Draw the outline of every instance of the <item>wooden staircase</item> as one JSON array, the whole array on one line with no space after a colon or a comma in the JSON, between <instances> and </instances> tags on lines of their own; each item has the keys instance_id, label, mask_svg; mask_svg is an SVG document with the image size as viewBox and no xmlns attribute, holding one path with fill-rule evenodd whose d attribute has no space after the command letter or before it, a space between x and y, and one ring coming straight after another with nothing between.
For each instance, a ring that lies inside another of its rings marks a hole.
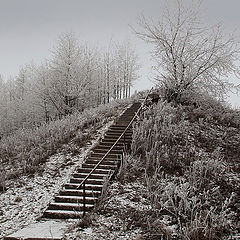
<instances>
[{"instance_id":1,"label":"wooden staircase","mask_svg":"<svg viewBox=\"0 0 240 240\"><path fill-rule=\"evenodd\" d=\"M99 197L103 188L105 180L113 175L117 170L121 160L123 151L127 150L130 147L132 138L132 130L131 125L135 116L137 111L140 109L141 103L135 103L130 106L109 129L106 133L104 137L94 149L82 166L73 173L72 177L68 183L64 185L63 190L61 190L52 203L50 203L47 209L43 214L43 218L59 219L74 218L80 218L87 212L91 211Z\"/></svg>"}]
</instances>

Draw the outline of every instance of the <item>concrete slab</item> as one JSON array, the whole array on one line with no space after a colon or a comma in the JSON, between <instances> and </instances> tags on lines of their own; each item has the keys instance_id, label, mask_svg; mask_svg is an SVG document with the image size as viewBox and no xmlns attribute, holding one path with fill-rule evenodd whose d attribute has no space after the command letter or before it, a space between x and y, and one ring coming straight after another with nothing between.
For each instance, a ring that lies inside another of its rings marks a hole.
<instances>
[{"instance_id":1,"label":"concrete slab","mask_svg":"<svg viewBox=\"0 0 240 240\"><path fill-rule=\"evenodd\" d=\"M32 224L8 236L3 239L6 240L49 240L47 239L55 240L59 240L63 239L63 234L67 227L67 223L63 221L60 221L48 220L46 221L41 221L37 223Z\"/></svg>"}]
</instances>

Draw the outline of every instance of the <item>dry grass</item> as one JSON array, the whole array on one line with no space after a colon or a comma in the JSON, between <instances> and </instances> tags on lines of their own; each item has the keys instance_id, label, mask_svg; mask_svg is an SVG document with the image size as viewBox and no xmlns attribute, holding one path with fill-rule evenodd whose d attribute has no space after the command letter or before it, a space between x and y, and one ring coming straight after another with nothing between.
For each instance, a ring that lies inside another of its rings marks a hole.
<instances>
[{"instance_id":1,"label":"dry grass","mask_svg":"<svg viewBox=\"0 0 240 240\"><path fill-rule=\"evenodd\" d=\"M98 108L92 108L81 113L75 113L72 115L68 116L61 120L53 121L48 124L44 124L39 127L30 129L23 129L19 130L10 136L1 139L0 144L0 161L1 171L0 182L1 190L3 190L5 186L5 179L14 178L24 174L31 174L37 171L41 171L41 164L45 162L48 157L52 155L72 139L80 148L82 143L89 134L83 132L90 127L95 127L100 126L110 117L118 115L119 113L127 103L127 101L116 101L109 104L99 106ZM77 151L75 147L73 151Z\"/></svg>"},{"instance_id":2,"label":"dry grass","mask_svg":"<svg viewBox=\"0 0 240 240\"><path fill-rule=\"evenodd\" d=\"M240 186L239 164L240 154L239 112L229 109L225 106L208 99L200 102L197 108L189 103L185 105L181 104L160 102L156 105L150 107L142 114L141 119L135 126L133 137L132 153L135 159L141 159L141 161L126 161L124 168L128 173L133 178L142 179L147 190L146 194L153 208L162 216L168 216L170 225L177 226L170 238L191 239L226 239L239 233L239 210L238 206ZM141 169L141 178L134 169ZM163 232L163 228L159 226L159 234ZM165 239L169 239L169 232L165 234ZM221 107L225 111L218 111ZM154 223L153 219L150 223Z\"/></svg>"}]
</instances>

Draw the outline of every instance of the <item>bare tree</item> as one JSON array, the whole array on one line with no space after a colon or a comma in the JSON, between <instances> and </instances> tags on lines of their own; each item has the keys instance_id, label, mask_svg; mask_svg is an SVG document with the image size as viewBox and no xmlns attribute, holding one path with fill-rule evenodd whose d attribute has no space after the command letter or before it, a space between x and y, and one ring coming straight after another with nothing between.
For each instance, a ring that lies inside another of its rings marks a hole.
<instances>
[{"instance_id":1,"label":"bare tree","mask_svg":"<svg viewBox=\"0 0 240 240\"><path fill-rule=\"evenodd\" d=\"M216 97L222 97L235 86L225 79L231 74L235 74L239 79L239 68L238 64L239 56L239 46L233 35L229 36L225 36L220 25L215 25L211 27L206 27L200 23L199 13L200 3L188 9L184 7L181 0L176 0L176 9L166 8L165 12L159 21L148 20L142 15L139 20L140 31L133 29L138 37L154 45L153 57L156 61L155 69L157 73L155 79L159 85L163 87L166 99L170 101L179 99L184 91L189 90L196 92L199 91L207 92Z\"/></svg>"},{"instance_id":2,"label":"bare tree","mask_svg":"<svg viewBox=\"0 0 240 240\"><path fill-rule=\"evenodd\" d=\"M86 108L109 102L114 98L123 97L128 97L130 90L130 86L136 75L136 60L134 50L123 44L121 52L115 45L110 45L107 51L103 52L99 52L96 48L91 48L84 44L79 44L73 33L65 33L60 36L55 48L52 52L52 56L39 66L35 66L31 64L26 65L19 70L19 74L5 82L0 75L0 135L6 135L22 127L30 127L59 118L74 111L81 111Z\"/></svg>"},{"instance_id":3,"label":"bare tree","mask_svg":"<svg viewBox=\"0 0 240 240\"><path fill-rule=\"evenodd\" d=\"M50 89L52 102L60 115L70 113L72 110L72 103L81 95L84 90L86 78L83 74L81 67L83 66L84 62L84 50L79 45L73 33L64 33L59 37L57 46L53 52L53 56L50 62L51 85Z\"/></svg>"},{"instance_id":4,"label":"bare tree","mask_svg":"<svg viewBox=\"0 0 240 240\"><path fill-rule=\"evenodd\" d=\"M138 63L138 57L135 50L131 45L129 41L120 44L116 45L115 55L116 60L116 77L115 82L116 80L115 86L117 86L117 94L121 99L121 97L125 98L130 97L130 93L131 87L133 83L138 77L137 73L140 67Z\"/></svg>"}]
</instances>

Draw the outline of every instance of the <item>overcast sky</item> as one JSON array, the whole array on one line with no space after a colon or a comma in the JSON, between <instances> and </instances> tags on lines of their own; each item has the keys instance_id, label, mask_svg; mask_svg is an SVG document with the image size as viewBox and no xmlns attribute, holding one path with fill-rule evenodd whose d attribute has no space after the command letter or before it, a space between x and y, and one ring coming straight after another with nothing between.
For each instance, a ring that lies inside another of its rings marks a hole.
<instances>
[{"instance_id":1,"label":"overcast sky","mask_svg":"<svg viewBox=\"0 0 240 240\"><path fill-rule=\"evenodd\" d=\"M71 31L75 33L80 42L87 42L92 45L104 46L108 44L111 39L120 42L129 38L135 47L138 54L140 63L142 66L140 73L141 75L139 81L135 84L134 89L140 90L150 88L153 84L149 79L151 65L149 52L151 47L135 37L128 25L136 26L137 18L141 13L156 20L161 15L161 11L166 2L172 2L172 0L167 1L163 0L0 0L0 73L5 80L11 76L16 76L20 67L32 62L39 64L51 55L50 50L53 48L60 33ZM203 0L203 22L211 24L222 22L227 33L236 30L236 35L240 41L240 16L239 12L240 6L240 0ZM230 102L234 105L240 105L240 96L230 96ZM193 0L182 0L186 4L190 4ZM237 80L233 78L231 80L236 82Z\"/></svg>"}]
</instances>

